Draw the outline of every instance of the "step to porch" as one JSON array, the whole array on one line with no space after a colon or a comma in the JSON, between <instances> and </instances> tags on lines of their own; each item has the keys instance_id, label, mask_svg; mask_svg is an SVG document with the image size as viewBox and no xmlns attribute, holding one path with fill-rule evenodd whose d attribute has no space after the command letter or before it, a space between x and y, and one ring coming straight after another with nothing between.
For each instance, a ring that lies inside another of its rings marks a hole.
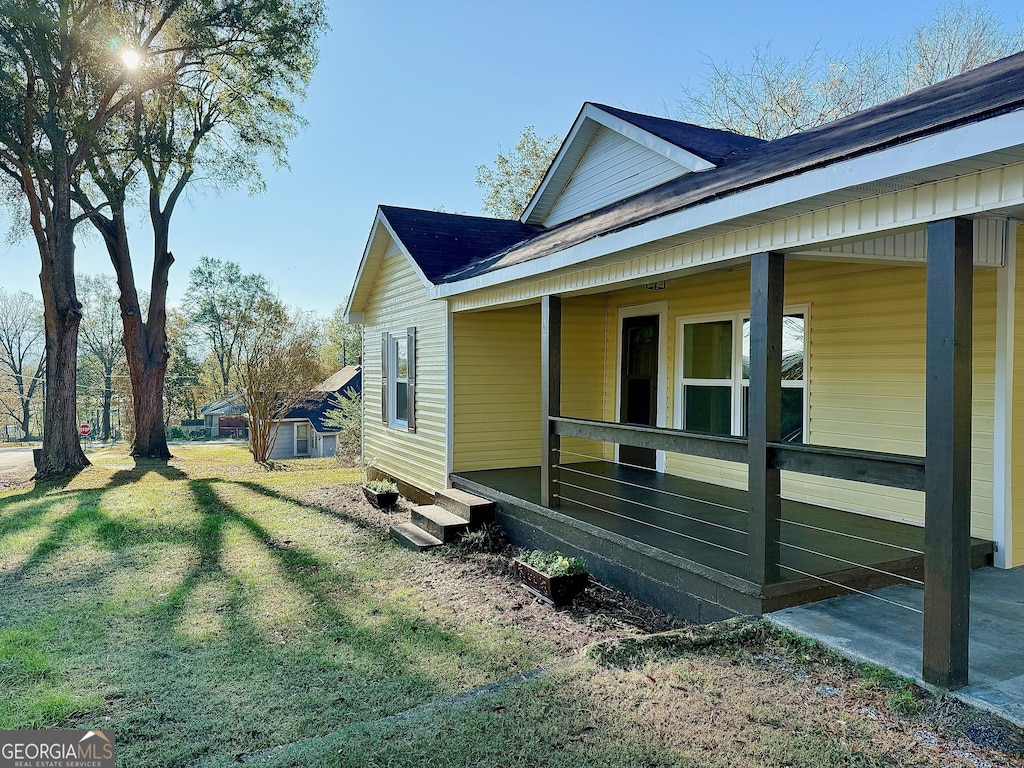
<instances>
[{"instance_id":1,"label":"step to porch","mask_svg":"<svg viewBox=\"0 0 1024 768\"><path fill-rule=\"evenodd\" d=\"M472 494L460 489L452 488L436 492L435 497L435 505L469 521L471 527L475 528L487 523L494 522L496 514L496 506L494 502Z\"/></svg>"},{"instance_id":2,"label":"step to porch","mask_svg":"<svg viewBox=\"0 0 1024 768\"><path fill-rule=\"evenodd\" d=\"M435 504L418 506L411 509L409 522L390 525L390 537L404 547L418 551L422 551L453 542L466 531L477 528L495 519L496 509L494 502L460 490L449 489L435 493Z\"/></svg>"},{"instance_id":3,"label":"step to porch","mask_svg":"<svg viewBox=\"0 0 1024 768\"><path fill-rule=\"evenodd\" d=\"M445 543L451 543L469 528L470 523L467 519L436 505L415 506L411 511L410 522Z\"/></svg>"},{"instance_id":4,"label":"step to porch","mask_svg":"<svg viewBox=\"0 0 1024 768\"><path fill-rule=\"evenodd\" d=\"M402 546L415 551L422 551L442 545L442 541L410 522L391 525L389 531L391 538Z\"/></svg>"}]
</instances>

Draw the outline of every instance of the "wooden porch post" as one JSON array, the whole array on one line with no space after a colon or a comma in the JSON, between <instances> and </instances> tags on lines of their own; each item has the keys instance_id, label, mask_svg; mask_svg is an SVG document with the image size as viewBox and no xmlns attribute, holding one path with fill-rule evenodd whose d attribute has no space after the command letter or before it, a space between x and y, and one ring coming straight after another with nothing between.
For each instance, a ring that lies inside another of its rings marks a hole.
<instances>
[{"instance_id":1,"label":"wooden porch post","mask_svg":"<svg viewBox=\"0 0 1024 768\"><path fill-rule=\"evenodd\" d=\"M956 218L932 223L927 226L927 285L925 513L923 679L929 683L951 689L965 686L968 679L968 637L969 631L972 366L973 235L973 224L969 219Z\"/></svg>"},{"instance_id":2,"label":"wooden porch post","mask_svg":"<svg viewBox=\"0 0 1024 768\"><path fill-rule=\"evenodd\" d=\"M783 253L759 253L751 256L751 283L748 438L748 483L749 505L748 544L750 575L753 581L764 584L779 581L779 548L781 503L779 470L770 466L768 443L781 440L781 383L785 258Z\"/></svg>"},{"instance_id":3,"label":"wooden porch post","mask_svg":"<svg viewBox=\"0 0 1024 768\"><path fill-rule=\"evenodd\" d=\"M541 401L542 411L541 430L542 434L541 467L541 503L548 508L558 506L557 467L559 460L560 437L554 433L549 416L560 416L561 372L561 300L560 296L544 295L541 301Z\"/></svg>"}]
</instances>

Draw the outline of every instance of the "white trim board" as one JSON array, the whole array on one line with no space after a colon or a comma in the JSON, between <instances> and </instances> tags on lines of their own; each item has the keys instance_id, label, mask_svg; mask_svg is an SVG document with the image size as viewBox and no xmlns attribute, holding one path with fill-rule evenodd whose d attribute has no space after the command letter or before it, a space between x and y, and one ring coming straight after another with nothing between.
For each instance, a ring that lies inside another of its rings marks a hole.
<instances>
[{"instance_id":1,"label":"white trim board","mask_svg":"<svg viewBox=\"0 0 1024 768\"><path fill-rule=\"evenodd\" d=\"M993 537L995 541L994 566L1010 569L1013 565L1013 482L1012 442L1014 367L1015 346L1016 258L1015 247L1017 222L1009 222L1006 232L1006 265L997 273L997 310L993 437Z\"/></svg>"},{"instance_id":2,"label":"white trim board","mask_svg":"<svg viewBox=\"0 0 1024 768\"><path fill-rule=\"evenodd\" d=\"M373 270L374 279L389 249L386 245L378 244L378 238L382 229L406 258L416 275L428 290L435 285L428 280L420 267L412 257L408 249L397 236L380 207L378 206L370 234L362 255L356 277L346 303L344 314L347 323L363 323L363 310L367 296L363 298L358 310L354 310L354 304L369 268Z\"/></svg>"}]
</instances>

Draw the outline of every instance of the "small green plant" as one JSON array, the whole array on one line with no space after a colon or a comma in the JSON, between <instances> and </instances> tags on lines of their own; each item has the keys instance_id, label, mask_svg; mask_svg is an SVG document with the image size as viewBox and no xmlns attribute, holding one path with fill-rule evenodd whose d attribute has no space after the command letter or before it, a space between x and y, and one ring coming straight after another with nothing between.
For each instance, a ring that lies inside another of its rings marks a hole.
<instances>
[{"instance_id":1,"label":"small green plant","mask_svg":"<svg viewBox=\"0 0 1024 768\"><path fill-rule=\"evenodd\" d=\"M912 716L921 712L924 708L925 704L918 695L913 681L898 675L879 665L869 663L862 665L861 670L864 677L860 687L865 690L876 688L888 689L887 701L889 705L896 713L906 716Z\"/></svg>"},{"instance_id":2,"label":"small green plant","mask_svg":"<svg viewBox=\"0 0 1024 768\"><path fill-rule=\"evenodd\" d=\"M568 557L557 551L547 552L540 550L534 550L521 558L524 563L544 574L551 577L558 576L582 574L586 571L586 563L583 557Z\"/></svg>"},{"instance_id":3,"label":"small green plant","mask_svg":"<svg viewBox=\"0 0 1024 768\"><path fill-rule=\"evenodd\" d=\"M492 554L501 552L507 544L507 539L502 529L496 523L486 523L479 528L468 531L458 540L463 551L470 552L490 553Z\"/></svg>"},{"instance_id":4,"label":"small green plant","mask_svg":"<svg viewBox=\"0 0 1024 768\"><path fill-rule=\"evenodd\" d=\"M389 479L375 479L365 481L362 485L375 494L398 493L398 487L396 483Z\"/></svg>"}]
</instances>

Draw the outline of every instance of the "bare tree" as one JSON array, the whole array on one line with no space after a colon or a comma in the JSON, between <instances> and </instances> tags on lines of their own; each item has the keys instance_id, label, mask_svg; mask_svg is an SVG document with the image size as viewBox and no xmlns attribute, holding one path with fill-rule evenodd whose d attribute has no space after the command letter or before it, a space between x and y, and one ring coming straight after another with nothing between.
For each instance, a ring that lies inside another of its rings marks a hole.
<instances>
[{"instance_id":1,"label":"bare tree","mask_svg":"<svg viewBox=\"0 0 1024 768\"><path fill-rule=\"evenodd\" d=\"M9 293L0 288L0 386L12 394L12 399L0 398L0 406L6 414L17 422L26 437L31 436L31 408L37 392L41 387L42 377L45 366L45 352L42 302L26 292Z\"/></svg>"},{"instance_id":2,"label":"bare tree","mask_svg":"<svg viewBox=\"0 0 1024 768\"><path fill-rule=\"evenodd\" d=\"M310 396L310 390L324 375L315 341L316 329L312 318L296 313L289 314L277 300L263 300L273 305L261 307L258 315L262 321L247 334L244 343L244 363L241 370L242 392L249 420L249 445L251 454L257 463L268 464L280 425L287 413Z\"/></svg>"},{"instance_id":3,"label":"bare tree","mask_svg":"<svg viewBox=\"0 0 1024 768\"><path fill-rule=\"evenodd\" d=\"M103 441L111 439L111 406L115 391L114 384L115 376L124 376L127 370L122 340L123 332L119 307L117 285L111 277L103 275L78 275L77 280L83 305L83 315L79 338L81 379L93 382L93 388L99 395L101 413L100 436Z\"/></svg>"},{"instance_id":4,"label":"bare tree","mask_svg":"<svg viewBox=\"0 0 1024 768\"><path fill-rule=\"evenodd\" d=\"M778 55L769 48L755 47L747 64L708 60L706 73L696 88L685 88L679 106L682 119L725 130L771 140L811 128L967 71L1022 49L1024 42L1020 31L1008 32L997 16L985 5L955 2L943 6L927 21L917 26L909 36L876 48L858 48L834 56L816 47L797 60Z\"/></svg>"},{"instance_id":5,"label":"bare tree","mask_svg":"<svg viewBox=\"0 0 1024 768\"><path fill-rule=\"evenodd\" d=\"M1009 32L999 17L987 5L962 2L950 2L939 9L925 22L917 26L899 53L903 92L909 92L945 80L1021 50L1024 46L1024 28Z\"/></svg>"},{"instance_id":6,"label":"bare tree","mask_svg":"<svg viewBox=\"0 0 1024 768\"><path fill-rule=\"evenodd\" d=\"M840 57L832 57L816 48L796 61L777 55L768 47L754 49L749 64L742 66L726 61L708 61L708 72L698 89L684 89L684 117L702 124L767 140L771 140L816 126L870 106L896 94L890 79L888 57L881 51L862 50Z\"/></svg>"},{"instance_id":7,"label":"bare tree","mask_svg":"<svg viewBox=\"0 0 1024 768\"><path fill-rule=\"evenodd\" d=\"M475 184L486 191L482 207L485 212L499 218L518 219L524 212L556 153L559 145L559 138L556 134L543 139L537 136L534 126L528 125L523 130L515 148L509 152L500 148L493 167L485 164L477 167Z\"/></svg>"}]
</instances>

